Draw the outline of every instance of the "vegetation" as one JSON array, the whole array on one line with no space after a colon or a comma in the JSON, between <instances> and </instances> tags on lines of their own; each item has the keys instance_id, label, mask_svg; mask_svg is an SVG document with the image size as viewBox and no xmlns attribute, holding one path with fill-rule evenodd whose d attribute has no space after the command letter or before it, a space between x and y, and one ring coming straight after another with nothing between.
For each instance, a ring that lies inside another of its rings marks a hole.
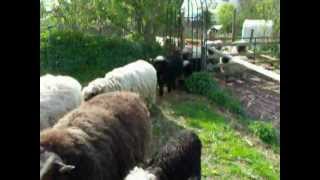
<instances>
[{"instance_id":1,"label":"vegetation","mask_svg":"<svg viewBox=\"0 0 320 180\"><path fill-rule=\"evenodd\" d=\"M254 122L250 124L249 129L263 141L268 144L273 145L274 145L278 143L277 139L276 130L274 129L272 124L267 122L259 121L254 121Z\"/></svg>"},{"instance_id":2,"label":"vegetation","mask_svg":"<svg viewBox=\"0 0 320 180\"><path fill-rule=\"evenodd\" d=\"M240 36L243 23L245 19L258 19L273 20L274 24L273 28L274 36L279 38L280 32L280 0L239 0L240 5L237 10L236 19L236 24L237 34ZM218 23L223 25L223 31L229 33L232 31L233 13L235 6L230 3L225 3L217 7L217 17Z\"/></svg>"},{"instance_id":3,"label":"vegetation","mask_svg":"<svg viewBox=\"0 0 320 180\"><path fill-rule=\"evenodd\" d=\"M118 36L131 34L133 36L141 38L147 42L151 42L155 40L155 35L167 28L174 26L166 26L178 21L179 16L176 16L180 10L183 0L177 0L173 1L167 0L133 0L129 1L125 0L95 0L91 1L83 0L57 0L58 3L50 9L46 8L47 0L41 0L41 22L43 28L49 25L53 25L56 29L69 29L100 34L107 34L111 36Z\"/></svg>"},{"instance_id":4,"label":"vegetation","mask_svg":"<svg viewBox=\"0 0 320 180\"><path fill-rule=\"evenodd\" d=\"M218 5L217 14L217 19L218 23L222 25L222 31L227 32L231 32L232 30L233 17L234 13L235 7L233 4L229 3L226 3L219 6Z\"/></svg>"},{"instance_id":5,"label":"vegetation","mask_svg":"<svg viewBox=\"0 0 320 180\"><path fill-rule=\"evenodd\" d=\"M258 19L273 20L274 24L273 28L274 32L274 36L279 37L280 33L280 0L239 0L240 4L238 22L241 28L242 24L245 19Z\"/></svg>"},{"instance_id":6,"label":"vegetation","mask_svg":"<svg viewBox=\"0 0 320 180\"><path fill-rule=\"evenodd\" d=\"M105 73L116 67L118 67L139 59L147 59L162 53L162 49L158 43L147 44L143 41L133 41L129 39L109 38L99 35L90 35L82 32L71 30L52 30L51 32L47 31L41 33L40 66L40 73L67 74L76 77L80 82L85 83L100 76L104 76Z\"/></svg>"},{"instance_id":7,"label":"vegetation","mask_svg":"<svg viewBox=\"0 0 320 180\"><path fill-rule=\"evenodd\" d=\"M257 46L257 49L256 50L258 54L269 54L273 56L274 57L280 58L280 45L278 44L264 44L266 45Z\"/></svg>"},{"instance_id":8,"label":"vegetation","mask_svg":"<svg viewBox=\"0 0 320 180\"><path fill-rule=\"evenodd\" d=\"M193 73L186 81L186 86L189 92L205 96L211 101L217 104L234 113L236 113L240 115L244 115L244 111L241 106L240 102L233 97L229 92L224 89L221 88L216 81L215 81L210 73L202 72L196 72L198 73Z\"/></svg>"},{"instance_id":9,"label":"vegetation","mask_svg":"<svg viewBox=\"0 0 320 180\"><path fill-rule=\"evenodd\" d=\"M230 122L230 118L220 112L214 103L210 103L206 98L202 98L198 96L182 94L177 95L172 95L160 104L161 109L165 116L160 119L155 120L154 131L154 139L160 139L164 143L178 131L185 128L195 131L199 136L203 144L202 157L202 175L204 179L271 179L280 179L280 174L279 153L260 145L258 141L255 137L245 132L234 129ZM236 123L242 122L237 120Z\"/></svg>"}]
</instances>

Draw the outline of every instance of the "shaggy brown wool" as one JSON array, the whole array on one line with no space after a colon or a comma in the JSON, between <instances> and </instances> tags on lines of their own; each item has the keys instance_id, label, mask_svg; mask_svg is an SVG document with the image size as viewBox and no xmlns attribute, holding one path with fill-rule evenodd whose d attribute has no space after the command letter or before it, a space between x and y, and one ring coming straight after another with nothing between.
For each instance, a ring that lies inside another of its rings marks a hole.
<instances>
[{"instance_id":1,"label":"shaggy brown wool","mask_svg":"<svg viewBox=\"0 0 320 180\"><path fill-rule=\"evenodd\" d=\"M63 173L59 172L56 168L51 168L50 176L43 179L90 180L122 180L130 169L143 160L151 137L151 125L149 112L143 101L137 94L128 92L113 92L99 95L82 104L79 108L74 110L58 121L55 126L40 133L40 145L44 152L51 152L59 156L62 160L64 164L75 166L75 168L69 172ZM40 163L45 162L46 158L42 158Z\"/></svg>"}]
</instances>

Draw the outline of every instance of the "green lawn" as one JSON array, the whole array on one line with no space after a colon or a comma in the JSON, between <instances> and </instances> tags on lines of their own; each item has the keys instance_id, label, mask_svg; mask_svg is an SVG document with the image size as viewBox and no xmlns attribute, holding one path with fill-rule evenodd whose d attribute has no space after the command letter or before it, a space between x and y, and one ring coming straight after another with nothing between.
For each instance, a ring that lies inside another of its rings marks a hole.
<instances>
[{"instance_id":1,"label":"green lawn","mask_svg":"<svg viewBox=\"0 0 320 180\"><path fill-rule=\"evenodd\" d=\"M235 128L235 124L241 125L240 119L231 121L230 115L227 115L211 104L203 97L191 95L186 93L179 92L170 95L159 101L158 112L153 113L154 131L154 143L160 146L167 141L168 138L175 135L178 131L185 128L194 130L199 136L203 144L202 157L202 175L204 179L280 179L280 157L279 153L263 143L251 133L245 130L239 130ZM155 145L155 149L159 149Z\"/></svg>"}]
</instances>

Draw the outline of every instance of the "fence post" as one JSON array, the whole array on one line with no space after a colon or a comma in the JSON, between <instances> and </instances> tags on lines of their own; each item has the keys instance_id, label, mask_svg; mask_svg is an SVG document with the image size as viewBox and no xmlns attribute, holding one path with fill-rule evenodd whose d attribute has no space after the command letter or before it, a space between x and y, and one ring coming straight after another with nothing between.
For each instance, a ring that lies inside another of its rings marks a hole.
<instances>
[{"instance_id":1,"label":"fence post","mask_svg":"<svg viewBox=\"0 0 320 180\"><path fill-rule=\"evenodd\" d=\"M254 30L254 29L251 29L250 40L249 41L251 46Z\"/></svg>"},{"instance_id":2,"label":"fence post","mask_svg":"<svg viewBox=\"0 0 320 180\"><path fill-rule=\"evenodd\" d=\"M235 28L236 30L235 26L236 16L236 9L234 9L233 15L232 30L232 42L236 41L235 40L236 33Z\"/></svg>"},{"instance_id":3,"label":"fence post","mask_svg":"<svg viewBox=\"0 0 320 180\"><path fill-rule=\"evenodd\" d=\"M254 41L254 54L253 58L255 61L256 57L256 40L257 38L255 36Z\"/></svg>"}]
</instances>

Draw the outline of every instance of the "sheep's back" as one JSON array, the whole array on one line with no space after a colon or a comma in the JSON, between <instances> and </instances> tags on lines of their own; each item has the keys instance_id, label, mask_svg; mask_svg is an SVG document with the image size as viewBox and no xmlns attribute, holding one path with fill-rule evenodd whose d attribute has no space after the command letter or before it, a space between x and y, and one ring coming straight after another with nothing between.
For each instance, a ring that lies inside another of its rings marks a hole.
<instances>
[{"instance_id":1,"label":"sheep's back","mask_svg":"<svg viewBox=\"0 0 320 180\"><path fill-rule=\"evenodd\" d=\"M60 118L65 114L80 105L82 101L81 86L79 82L73 78L66 76L55 76L48 74L40 77L40 129L47 128L51 126Z\"/></svg>"},{"instance_id":2,"label":"sheep's back","mask_svg":"<svg viewBox=\"0 0 320 180\"><path fill-rule=\"evenodd\" d=\"M151 137L151 124L149 118L149 113L139 96L133 93L119 92L112 92L99 95L82 104L81 106L65 116L50 130L44 131L41 135L41 139L40 143L45 146L54 142L55 146L50 149L65 157L69 162L78 163L82 166L82 171L87 171L84 169L95 167L92 171L98 175L101 174L101 177L115 179L123 178L130 169L139 162L143 161L145 153ZM86 157L82 163L77 161L81 157ZM53 134L58 134L57 137L52 138Z\"/></svg>"}]
</instances>

